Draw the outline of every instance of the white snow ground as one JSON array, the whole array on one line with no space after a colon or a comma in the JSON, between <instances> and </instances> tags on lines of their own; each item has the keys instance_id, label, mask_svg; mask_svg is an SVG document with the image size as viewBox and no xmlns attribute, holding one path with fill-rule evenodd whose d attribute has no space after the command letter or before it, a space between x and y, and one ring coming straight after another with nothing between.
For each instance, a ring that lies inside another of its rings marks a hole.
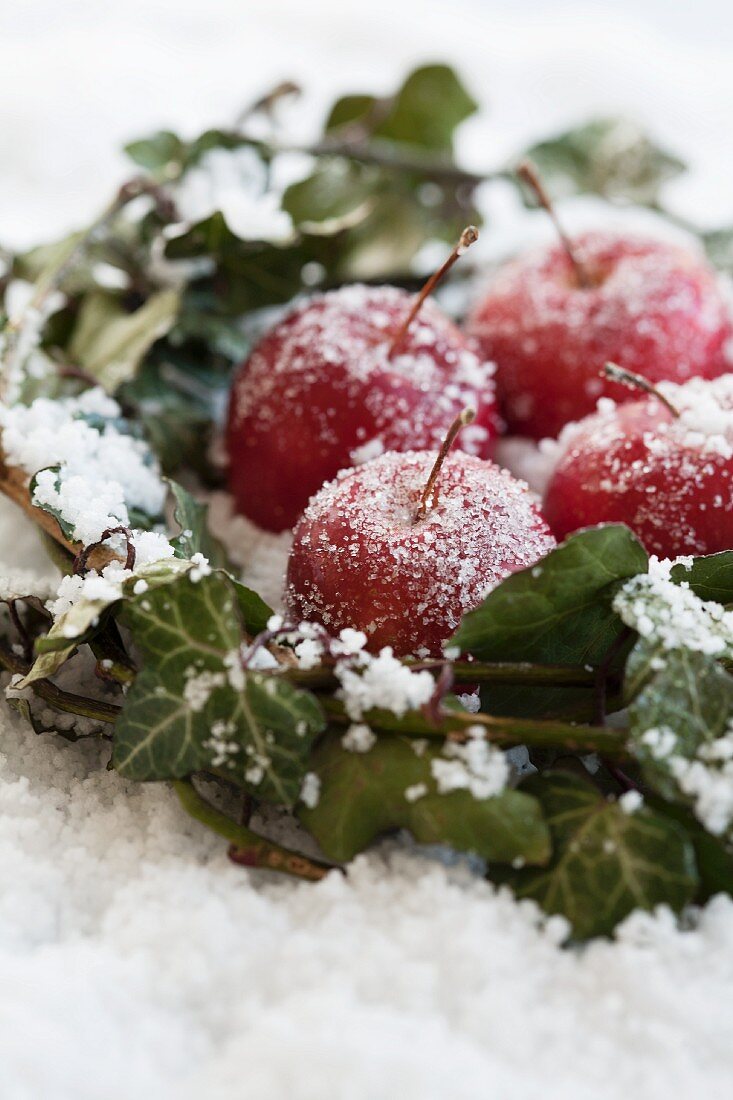
<instances>
[{"instance_id":1,"label":"white snow ground","mask_svg":"<svg viewBox=\"0 0 733 1100\"><path fill-rule=\"evenodd\" d=\"M733 1080L733 902L721 897L709 905L694 930L680 931L666 915L630 917L613 943L597 942L578 954L557 948L558 926L466 874L388 846L355 862L347 880L336 874L314 887L230 866L219 841L186 818L163 786L128 786L106 770L97 748L36 738L3 707L0 716L0 1096L5 1100L109 1100L192 1098L266 1100L476 1100L494 1096L514 1100L666 1100L729 1097ZM467 128L466 152L477 163L497 163L526 139L598 110L635 110L669 144L694 159L695 172L674 190L681 207L711 223L733 221L733 147L728 138L733 96L732 8L710 1L680 6L658 0L590 5L482 2L338 3L131 0L115 7L86 0L0 0L0 242L25 244L84 220L125 170L115 151L120 141L163 123L194 128L230 116L268 81L294 74L314 89L320 103L337 87L389 86L407 64L426 57L455 57L493 113ZM4 501L0 505L0 562L43 568L31 528ZM508 200L499 194L492 204L507 219L492 232L488 249L508 249L523 235L545 234L541 219L509 220ZM579 203L566 213L577 225L595 218L594 204Z\"/></svg>"}]
</instances>

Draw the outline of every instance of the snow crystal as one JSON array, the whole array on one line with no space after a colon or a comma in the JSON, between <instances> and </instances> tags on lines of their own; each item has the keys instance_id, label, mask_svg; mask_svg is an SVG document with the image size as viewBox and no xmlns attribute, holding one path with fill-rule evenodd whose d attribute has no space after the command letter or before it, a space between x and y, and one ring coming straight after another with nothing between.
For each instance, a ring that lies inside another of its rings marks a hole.
<instances>
[{"instance_id":1,"label":"snow crystal","mask_svg":"<svg viewBox=\"0 0 733 1100\"><path fill-rule=\"evenodd\" d=\"M376 657L362 652L357 663L342 661L336 664L335 673L340 685L338 696L344 703L346 711L350 718L358 722L369 709L379 708L388 710L401 717L409 710L418 709L429 701L436 685L429 671L413 671L396 658L391 647L384 647Z\"/></svg>"},{"instance_id":2,"label":"snow crystal","mask_svg":"<svg viewBox=\"0 0 733 1100\"><path fill-rule=\"evenodd\" d=\"M637 790L631 789L624 792L618 799L618 803L623 812L629 814L634 814L643 806L644 802L643 795Z\"/></svg>"},{"instance_id":3,"label":"snow crystal","mask_svg":"<svg viewBox=\"0 0 733 1100\"><path fill-rule=\"evenodd\" d=\"M185 671L186 681L183 692L184 698L189 708L196 712L201 711L207 704L211 694L215 689L224 685L226 681L224 673L205 670L198 673L194 668L190 668Z\"/></svg>"},{"instance_id":4,"label":"snow crystal","mask_svg":"<svg viewBox=\"0 0 733 1100\"><path fill-rule=\"evenodd\" d=\"M659 645L666 651L685 647L714 656L733 655L733 614L715 601L703 601L685 583L677 584L667 578L667 569L656 567L648 574L639 575L624 583L614 599L613 606L626 624L634 628L644 638Z\"/></svg>"},{"instance_id":5,"label":"snow crystal","mask_svg":"<svg viewBox=\"0 0 733 1100\"><path fill-rule=\"evenodd\" d=\"M304 777L300 793L301 801L310 809L315 808L318 804L320 794L321 782L319 777L314 772L309 772Z\"/></svg>"},{"instance_id":6,"label":"snow crystal","mask_svg":"<svg viewBox=\"0 0 733 1100\"><path fill-rule=\"evenodd\" d=\"M376 744L377 738L373 731L365 724L354 723L348 729L341 739L342 746L348 751L358 753L367 753Z\"/></svg>"},{"instance_id":7,"label":"snow crystal","mask_svg":"<svg viewBox=\"0 0 733 1100\"><path fill-rule=\"evenodd\" d=\"M205 577L211 574L212 570L209 561L200 551L191 556L192 567L189 572L189 577L192 582L196 583Z\"/></svg>"},{"instance_id":8,"label":"snow crystal","mask_svg":"<svg viewBox=\"0 0 733 1100\"><path fill-rule=\"evenodd\" d=\"M505 787L510 774L510 768L504 752L489 742L481 726L470 726L467 731L469 738L465 743L447 741L442 751L443 758L436 758L431 761L431 770L440 793L448 793L454 790L466 789L477 799L484 799L500 793Z\"/></svg>"}]
</instances>

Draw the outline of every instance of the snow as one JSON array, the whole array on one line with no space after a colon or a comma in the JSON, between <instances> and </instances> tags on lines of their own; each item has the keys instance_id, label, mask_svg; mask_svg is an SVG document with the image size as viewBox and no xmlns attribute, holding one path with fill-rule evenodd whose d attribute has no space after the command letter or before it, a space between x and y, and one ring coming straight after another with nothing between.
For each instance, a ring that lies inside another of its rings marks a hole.
<instances>
[{"instance_id":1,"label":"snow","mask_svg":"<svg viewBox=\"0 0 733 1100\"><path fill-rule=\"evenodd\" d=\"M730 1082L731 983L733 979L733 902L723 897L708 906L695 929L682 932L666 914L630 917L613 944L600 942L577 954L557 948L562 929L539 920L532 904L518 905L459 865L451 869L390 844L355 862L346 878L335 872L319 885L295 883L229 865L222 842L185 817L171 792L158 784L126 784L102 767L107 752L92 744L67 745L33 737L12 715L2 718L0 847L6 885L0 898L0 971L5 997L0 1008L4 1096L120 1100L139 1095L184 1100L205 1094L217 1100L246 1095L248 1100L407 1097L423 1100L477 1100L488 1092L518 1100L583 1098L665 1100L700 1095L723 1100Z\"/></svg>"},{"instance_id":2,"label":"snow","mask_svg":"<svg viewBox=\"0 0 733 1100\"><path fill-rule=\"evenodd\" d=\"M396 658L391 647L385 647L375 656L361 652L354 661L346 659L336 662L335 674L340 684L339 695L350 718L358 722L369 709L382 708L401 716L411 709L418 709L429 702L435 689L435 682L429 671L412 671Z\"/></svg>"},{"instance_id":3,"label":"snow","mask_svg":"<svg viewBox=\"0 0 733 1100\"><path fill-rule=\"evenodd\" d=\"M33 735L3 705L0 714L0 991L0 1048L3 1100L129 1100L133 1097L227 1100L384 1100L475 1100L489 1096L554 1100L728 1100L732 1070L733 901L718 897L683 931L669 913L632 915L611 943L596 942L578 953L558 948L565 928L476 878L462 863L450 868L395 845L385 845L314 886L231 866L223 842L186 817L163 784L126 784L104 768L108 750ZM374 0L367 6L271 0L253 12L239 1L131 0L123 6L32 0L0 9L1 241L30 244L76 224L105 201L124 171L118 143L162 124L194 129L230 117L242 102L285 73L301 77L323 105L335 88L388 87L406 64L432 56L461 57L475 94L490 103L490 115L468 126L461 143L477 166L500 161L524 142L598 111L640 112L664 141L693 159L693 172L671 188L676 204L713 225L732 221L733 148L724 140L733 104L729 5L702 0L691 8L662 2L588 4L408 3ZM267 537L239 519L231 524L231 540L252 584L272 606L278 606L290 535ZM491 229L474 248L498 257L521 243L550 239L543 215L522 213L508 188L490 196ZM41 573L45 562L29 523L0 501L0 561ZM566 205L569 230L596 225L600 204L584 198ZM613 219L670 234L652 215L620 210ZM227 501L219 494L215 517L226 525Z\"/></svg>"},{"instance_id":4,"label":"snow","mask_svg":"<svg viewBox=\"0 0 733 1100\"><path fill-rule=\"evenodd\" d=\"M505 753L486 740L486 731L480 726L470 726L466 731L469 738L464 745L450 741L444 746L443 755L446 759L432 759L431 771L440 794L461 789L467 790L477 799L488 798L501 792L509 779L510 767Z\"/></svg>"}]
</instances>

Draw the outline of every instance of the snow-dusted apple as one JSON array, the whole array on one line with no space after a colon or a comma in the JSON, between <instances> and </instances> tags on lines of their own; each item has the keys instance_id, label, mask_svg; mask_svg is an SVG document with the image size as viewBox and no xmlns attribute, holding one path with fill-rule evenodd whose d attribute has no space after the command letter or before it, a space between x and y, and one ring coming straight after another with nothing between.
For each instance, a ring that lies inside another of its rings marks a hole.
<instances>
[{"instance_id":1,"label":"snow-dusted apple","mask_svg":"<svg viewBox=\"0 0 733 1100\"><path fill-rule=\"evenodd\" d=\"M732 334L729 313L715 274L698 255L675 245L628 234L589 231L570 240L563 233L558 244L532 252L501 268L472 311L467 328L477 340L483 354L496 362L499 399L510 432L535 438L555 437L565 424L592 413L600 396L629 401L629 393L613 382L600 379L599 372L609 359L655 383L664 380L682 383L693 377L713 378L730 369L724 349Z\"/></svg>"},{"instance_id":2,"label":"snow-dusted apple","mask_svg":"<svg viewBox=\"0 0 733 1100\"><path fill-rule=\"evenodd\" d=\"M649 551L665 558L685 554L706 554L733 548L733 373L711 381L696 378L682 385L660 383L658 393L621 405L603 403L599 412L566 429L565 447L547 487L544 512L558 541L576 529L604 522L624 522L634 531Z\"/></svg>"},{"instance_id":3,"label":"snow-dusted apple","mask_svg":"<svg viewBox=\"0 0 733 1100\"><path fill-rule=\"evenodd\" d=\"M288 568L286 596L291 618L319 622L333 634L348 626L365 631L371 651L391 645L397 655L439 656L466 611L475 607L495 584L514 571L534 563L556 544L525 484L491 462L458 451L448 456L450 433L436 459L436 452L387 453L355 469L343 471L313 497L297 526ZM461 425L460 417L451 428L454 435Z\"/></svg>"},{"instance_id":4,"label":"snow-dusted apple","mask_svg":"<svg viewBox=\"0 0 733 1100\"><path fill-rule=\"evenodd\" d=\"M274 531L292 527L312 494L341 470L384 451L437 448L451 422L465 405L477 408L476 422L462 437L461 447L481 457L490 457L498 428L491 365L479 360L470 341L427 296L438 279L477 236L476 230L468 229L446 263L416 297L394 287L348 286L313 298L301 304L264 336L240 371L233 388L228 419L229 484L239 510L262 527Z\"/></svg>"}]
</instances>

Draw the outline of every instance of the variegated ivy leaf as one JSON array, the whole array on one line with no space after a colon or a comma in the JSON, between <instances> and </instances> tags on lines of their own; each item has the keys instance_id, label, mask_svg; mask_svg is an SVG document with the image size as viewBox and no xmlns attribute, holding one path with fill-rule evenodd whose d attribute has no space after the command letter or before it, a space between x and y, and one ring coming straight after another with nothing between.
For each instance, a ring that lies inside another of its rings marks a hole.
<instances>
[{"instance_id":1,"label":"variegated ivy leaf","mask_svg":"<svg viewBox=\"0 0 733 1100\"><path fill-rule=\"evenodd\" d=\"M81 595L71 607L56 619L48 633L36 639L35 648L36 658L30 670L19 685L26 686L37 680L52 676L71 655L77 647L90 639L98 630L108 609L127 595L131 597L135 585L141 581L149 588L168 583L192 567L190 562L169 557L142 567L122 583L115 582L114 575L99 579L92 591L94 595Z\"/></svg>"},{"instance_id":2,"label":"variegated ivy leaf","mask_svg":"<svg viewBox=\"0 0 733 1100\"><path fill-rule=\"evenodd\" d=\"M640 764L645 779L653 789L669 800L680 801L690 806L698 819L712 835L730 837L733 824L733 678L711 655L682 648L661 654L646 641L637 644L629 664L634 683L645 683L629 707L630 732L629 744Z\"/></svg>"},{"instance_id":3,"label":"variegated ivy leaf","mask_svg":"<svg viewBox=\"0 0 733 1100\"><path fill-rule=\"evenodd\" d=\"M538 798L545 812L552 840L553 856L547 867L493 871L491 876L511 885L518 897L535 899L547 913L564 915L570 923L575 939L607 934L634 909L651 909L662 903L677 911L691 900L698 884L692 843L678 823L645 807L628 814L617 802L609 802L600 791L582 778L562 772L549 772L526 781L520 789Z\"/></svg>"},{"instance_id":4,"label":"variegated ivy leaf","mask_svg":"<svg viewBox=\"0 0 733 1100\"><path fill-rule=\"evenodd\" d=\"M225 573L215 572L194 582L189 575L132 599L123 609L121 620L130 630L143 666L128 694L115 730L113 764L124 776L139 780L179 778L203 769L217 771L262 799L290 806L298 799L313 739L325 723L316 697L274 676L242 668L241 649L245 636L239 596L232 580Z\"/></svg>"}]
</instances>

